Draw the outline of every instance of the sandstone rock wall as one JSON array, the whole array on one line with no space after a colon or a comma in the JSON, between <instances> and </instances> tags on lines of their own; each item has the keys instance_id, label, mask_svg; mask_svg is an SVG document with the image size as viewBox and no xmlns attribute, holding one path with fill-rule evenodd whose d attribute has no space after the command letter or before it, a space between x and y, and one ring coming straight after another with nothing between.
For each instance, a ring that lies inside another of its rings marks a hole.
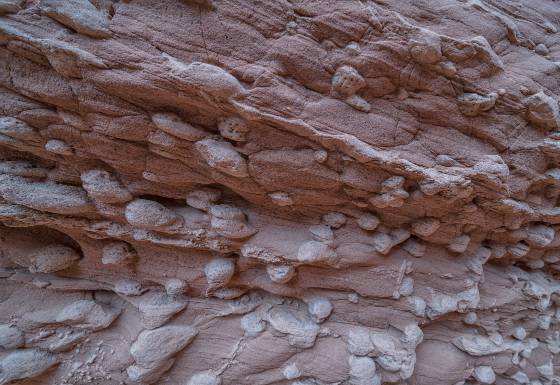
<instances>
[{"instance_id":1,"label":"sandstone rock wall","mask_svg":"<svg viewBox=\"0 0 560 385\"><path fill-rule=\"evenodd\" d=\"M560 3L552 0L0 0L0 384L332 385L560 384L560 204L560 32Z\"/></svg>"}]
</instances>

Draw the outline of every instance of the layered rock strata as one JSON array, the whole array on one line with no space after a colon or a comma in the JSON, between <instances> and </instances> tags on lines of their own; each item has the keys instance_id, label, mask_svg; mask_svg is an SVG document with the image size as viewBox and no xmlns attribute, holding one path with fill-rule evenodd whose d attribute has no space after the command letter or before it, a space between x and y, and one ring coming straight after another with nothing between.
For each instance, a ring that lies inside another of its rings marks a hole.
<instances>
[{"instance_id":1,"label":"layered rock strata","mask_svg":"<svg viewBox=\"0 0 560 385\"><path fill-rule=\"evenodd\" d=\"M276 0L0 0L0 384L331 385L375 385L560 384L560 203L560 32L560 5L552 0L366 0L362 1Z\"/></svg>"}]
</instances>

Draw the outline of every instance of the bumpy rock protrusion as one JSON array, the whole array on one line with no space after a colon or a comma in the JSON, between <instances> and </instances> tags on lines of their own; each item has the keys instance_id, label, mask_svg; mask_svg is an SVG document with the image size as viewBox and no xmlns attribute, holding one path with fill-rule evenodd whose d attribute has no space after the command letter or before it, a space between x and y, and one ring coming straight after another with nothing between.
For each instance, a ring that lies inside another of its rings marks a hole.
<instances>
[{"instance_id":1,"label":"bumpy rock protrusion","mask_svg":"<svg viewBox=\"0 0 560 385\"><path fill-rule=\"evenodd\" d=\"M187 301L180 297L165 294L163 295L149 296L140 301L138 308L139 312L140 312L143 325L148 329L153 329L162 326L166 323L176 314L184 310L187 306Z\"/></svg>"},{"instance_id":2,"label":"bumpy rock protrusion","mask_svg":"<svg viewBox=\"0 0 560 385\"><path fill-rule=\"evenodd\" d=\"M189 287L188 283L181 279L175 278L170 278L165 282L165 286L166 292L169 296L180 296L184 294L188 289Z\"/></svg>"},{"instance_id":3,"label":"bumpy rock protrusion","mask_svg":"<svg viewBox=\"0 0 560 385\"><path fill-rule=\"evenodd\" d=\"M244 331L246 336L250 337L254 337L263 332L266 328L266 323L263 318L263 315L259 312L254 312L246 314L240 319L241 327Z\"/></svg>"},{"instance_id":4,"label":"bumpy rock protrusion","mask_svg":"<svg viewBox=\"0 0 560 385\"><path fill-rule=\"evenodd\" d=\"M275 306L267 312L265 318L272 328L276 331L287 335L289 344L301 348L308 348L314 345L318 333L320 328L311 318L307 311L297 310L287 306Z\"/></svg>"},{"instance_id":5,"label":"bumpy rock protrusion","mask_svg":"<svg viewBox=\"0 0 560 385\"><path fill-rule=\"evenodd\" d=\"M220 133L224 138L232 140L238 142L245 142L247 139L247 134L250 130L250 129L246 121L238 117L233 116L227 118L221 119L218 123L218 128Z\"/></svg>"},{"instance_id":6,"label":"bumpy rock protrusion","mask_svg":"<svg viewBox=\"0 0 560 385\"><path fill-rule=\"evenodd\" d=\"M170 358L159 363L156 366L148 368L138 365L134 364L127 367L126 372L129 380L134 383L150 385L150 384L157 383L161 376L166 372L171 369L174 363L174 358Z\"/></svg>"},{"instance_id":7,"label":"bumpy rock protrusion","mask_svg":"<svg viewBox=\"0 0 560 385\"><path fill-rule=\"evenodd\" d=\"M3 0L1 1L0 2L0 15L2 15L16 13L21 10L21 6L23 2L20 0Z\"/></svg>"},{"instance_id":8,"label":"bumpy rock protrusion","mask_svg":"<svg viewBox=\"0 0 560 385\"><path fill-rule=\"evenodd\" d=\"M209 210L211 206L219 200L221 196L220 190L209 188L204 188L192 191L187 195L186 199L186 203L190 206L197 209L207 211Z\"/></svg>"},{"instance_id":9,"label":"bumpy rock protrusion","mask_svg":"<svg viewBox=\"0 0 560 385\"><path fill-rule=\"evenodd\" d=\"M70 267L82 257L72 248L64 245L54 244L37 249L28 256L29 265L28 266L30 272L35 273L52 273L66 269Z\"/></svg>"},{"instance_id":10,"label":"bumpy rock protrusion","mask_svg":"<svg viewBox=\"0 0 560 385\"><path fill-rule=\"evenodd\" d=\"M351 329L348 336L348 349L351 354L362 357L369 355L376 357L375 362L383 369L388 372L396 373L400 379L404 380L411 377L413 372L416 359L415 348L422 342L423 334L420 328L416 325L410 325L404 328L403 332L399 338L386 331L376 331L360 327Z\"/></svg>"},{"instance_id":11,"label":"bumpy rock protrusion","mask_svg":"<svg viewBox=\"0 0 560 385\"><path fill-rule=\"evenodd\" d=\"M64 141L62 140L54 139L50 139L52 140L48 140L44 147L46 151L56 154L66 156L70 156L74 154L74 151L72 147Z\"/></svg>"},{"instance_id":12,"label":"bumpy rock protrusion","mask_svg":"<svg viewBox=\"0 0 560 385\"><path fill-rule=\"evenodd\" d=\"M482 95L475 93L466 93L458 98L459 108L462 113L467 116L476 116L483 112L488 111L493 108L496 102L498 95L497 93L491 93L487 95Z\"/></svg>"},{"instance_id":13,"label":"bumpy rock protrusion","mask_svg":"<svg viewBox=\"0 0 560 385\"><path fill-rule=\"evenodd\" d=\"M557 100L547 95L542 90L526 99L527 111L527 119L532 123L539 127L549 130L553 130L560 127L560 109Z\"/></svg>"},{"instance_id":14,"label":"bumpy rock protrusion","mask_svg":"<svg viewBox=\"0 0 560 385\"><path fill-rule=\"evenodd\" d=\"M123 279L116 281L113 288L114 292L120 295L127 296L138 296L143 294L147 289L144 288L140 282L130 279Z\"/></svg>"},{"instance_id":15,"label":"bumpy rock protrusion","mask_svg":"<svg viewBox=\"0 0 560 385\"><path fill-rule=\"evenodd\" d=\"M527 337L527 333L524 327L516 327L513 331L512 336L517 339L521 341L522 341Z\"/></svg>"},{"instance_id":16,"label":"bumpy rock protrusion","mask_svg":"<svg viewBox=\"0 0 560 385\"><path fill-rule=\"evenodd\" d=\"M207 372L202 372L194 374L188 381L187 385L221 385L222 382L220 377L210 371L205 371Z\"/></svg>"},{"instance_id":17,"label":"bumpy rock protrusion","mask_svg":"<svg viewBox=\"0 0 560 385\"><path fill-rule=\"evenodd\" d=\"M441 38L435 33L426 29L420 28L416 32L409 42L409 51L413 59L417 62L423 64L434 64L440 61L442 57L441 44Z\"/></svg>"},{"instance_id":18,"label":"bumpy rock protrusion","mask_svg":"<svg viewBox=\"0 0 560 385\"><path fill-rule=\"evenodd\" d=\"M92 37L101 38L111 37L111 33L108 27L109 23L108 15L107 15L95 8L93 4L86 0L43 0L41 4L44 8L48 16L68 27L78 32Z\"/></svg>"},{"instance_id":19,"label":"bumpy rock protrusion","mask_svg":"<svg viewBox=\"0 0 560 385\"><path fill-rule=\"evenodd\" d=\"M296 270L293 266L289 265L267 265L266 270L269 277L273 282L284 284L290 281L296 274Z\"/></svg>"},{"instance_id":20,"label":"bumpy rock protrusion","mask_svg":"<svg viewBox=\"0 0 560 385\"><path fill-rule=\"evenodd\" d=\"M0 174L6 174L24 177L41 179L47 177L48 171L46 168L38 167L29 162L23 161L4 161L0 163Z\"/></svg>"},{"instance_id":21,"label":"bumpy rock protrusion","mask_svg":"<svg viewBox=\"0 0 560 385\"><path fill-rule=\"evenodd\" d=\"M210 208L211 220L211 226L217 233L227 238L237 239L241 239L249 237L257 232L247 221L246 217L242 210L236 207L228 205L215 205Z\"/></svg>"},{"instance_id":22,"label":"bumpy rock protrusion","mask_svg":"<svg viewBox=\"0 0 560 385\"><path fill-rule=\"evenodd\" d=\"M248 289L243 287L221 287L223 288L218 288L214 290L209 290L206 295L225 300L229 300L238 298L242 296L247 293Z\"/></svg>"},{"instance_id":23,"label":"bumpy rock protrusion","mask_svg":"<svg viewBox=\"0 0 560 385\"><path fill-rule=\"evenodd\" d=\"M199 62L194 62L185 67L183 63L179 64L182 75L185 77L185 83L197 90L205 96L209 96L219 100L226 100L234 96L243 92L244 88L238 79L225 70L217 66L211 64Z\"/></svg>"},{"instance_id":24,"label":"bumpy rock protrusion","mask_svg":"<svg viewBox=\"0 0 560 385\"><path fill-rule=\"evenodd\" d=\"M30 379L38 376L42 374L52 367L59 363L59 358L51 353L36 349L24 349L14 351L3 357L0 361L0 384L4 385L16 380Z\"/></svg>"},{"instance_id":25,"label":"bumpy rock protrusion","mask_svg":"<svg viewBox=\"0 0 560 385\"><path fill-rule=\"evenodd\" d=\"M118 316L120 312L115 309L105 307L91 300L80 300L70 304L63 308L56 318L56 322L73 326L79 328L93 330L100 330L108 327Z\"/></svg>"},{"instance_id":26,"label":"bumpy rock protrusion","mask_svg":"<svg viewBox=\"0 0 560 385\"><path fill-rule=\"evenodd\" d=\"M530 246L545 247L549 245L553 241L555 236L555 232L554 228L546 225L540 224L533 224L527 227L527 236L526 241Z\"/></svg>"},{"instance_id":27,"label":"bumpy rock protrusion","mask_svg":"<svg viewBox=\"0 0 560 385\"><path fill-rule=\"evenodd\" d=\"M464 233L453 238L450 242L447 247L450 251L457 253L461 253L465 252L470 242L470 237Z\"/></svg>"},{"instance_id":28,"label":"bumpy rock protrusion","mask_svg":"<svg viewBox=\"0 0 560 385\"><path fill-rule=\"evenodd\" d=\"M86 191L79 187L71 186L50 182L38 182L25 178L12 175L0 174L0 196L9 202L29 207L40 211L44 211L57 214L72 215L81 215L91 213L96 210L88 198Z\"/></svg>"},{"instance_id":29,"label":"bumpy rock protrusion","mask_svg":"<svg viewBox=\"0 0 560 385\"><path fill-rule=\"evenodd\" d=\"M322 216L322 222L331 227L332 228L336 229L340 228L345 225L347 220L346 216L342 213L338 212L331 212Z\"/></svg>"},{"instance_id":30,"label":"bumpy rock protrusion","mask_svg":"<svg viewBox=\"0 0 560 385\"><path fill-rule=\"evenodd\" d=\"M219 171L234 177L243 178L248 176L247 162L245 158L239 154L231 143L224 141L219 141L212 139L206 139L201 141L196 142L195 146L202 158L207 162L209 166Z\"/></svg>"},{"instance_id":31,"label":"bumpy rock protrusion","mask_svg":"<svg viewBox=\"0 0 560 385\"><path fill-rule=\"evenodd\" d=\"M168 112L163 113L156 113L151 116L154 124L161 130L166 133L185 140L193 142L204 139L205 137L209 135L206 131L195 127L183 121L178 115Z\"/></svg>"},{"instance_id":32,"label":"bumpy rock protrusion","mask_svg":"<svg viewBox=\"0 0 560 385\"><path fill-rule=\"evenodd\" d=\"M328 298L318 296L314 296L305 300L308 306L308 310L314 321L318 323L322 323L329 317L332 312L333 308L332 304Z\"/></svg>"},{"instance_id":33,"label":"bumpy rock protrusion","mask_svg":"<svg viewBox=\"0 0 560 385\"><path fill-rule=\"evenodd\" d=\"M485 155L479 160L475 164L472 169L475 174L480 177L487 179L498 179L503 180L511 174L509 168L500 155Z\"/></svg>"},{"instance_id":34,"label":"bumpy rock protrusion","mask_svg":"<svg viewBox=\"0 0 560 385\"><path fill-rule=\"evenodd\" d=\"M350 368L350 376L349 381L350 385L381 385L381 377L378 372L377 374L375 361L369 357L358 357L351 354L348 361Z\"/></svg>"},{"instance_id":35,"label":"bumpy rock protrusion","mask_svg":"<svg viewBox=\"0 0 560 385\"><path fill-rule=\"evenodd\" d=\"M209 290L216 289L225 286L231 279L235 273L235 263L233 259L225 258L214 258L206 265L204 271L207 279L208 285Z\"/></svg>"},{"instance_id":36,"label":"bumpy rock protrusion","mask_svg":"<svg viewBox=\"0 0 560 385\"><path fill-rule=\"evenodd\" d=\"M393 240L390 235L382 232L377 232L371 237L371 242L377 252L384 255L388 254L393 246L394 245Z\"/></svg>"},{"instance_id":37,"label":"bumpy rock protrusion","mask_svg":"<svg viewBox=\"0 0 560 385\"><path fill-rule=\"evenodd\" d=\"M282 373L285 379L292 380L301 377L302 374L295 362L294 362L284 367Z\"/></svg>"},{"instance_id":38,"label":"bumpy rock protrusion","mask_svg":"<svg viewBox=\"0 0 560 385\"><path fill-rule=\"evenodd\" d=\"M465 335L454 338L452 342L457 348L463 351L472 356L478 357L492 354L496 354L504 351L508 348L506 346L497 344L487 337L475 335Z\"/></svg>"},{"instance_id":39,"label":"bumpy rock protrusion","mask_svg":"<svg viewBox=\"0 0 560 385\"><path fill-rule=\"evenodd\" d=\"M374 215L369 213L365 213L358 218L357 222L358 226L364 230L371 231L375 230L380 223L380 221L378 217Z\"/></svg>"},{"instance_id":40,"label":"bumpy rock protrusion","mask_svg":"<svg viewBox=\"0 0 560 385\"><path fill-rule=\"evenodd\" d=\"M423 237L427 237L435 233L439 228L441 224L439 220L435 218L426 217L417 220L412 223L411 227L413 233L419 236Z\"/></svg>"},{"instance_id":41,"label":"bumpy rock protrusion","mask_svg":"<svg viewBox=\"0 0 560 385\"><path fill-rule=\"evenodd\" d=\"M301 244L298 250L297 255L297 260L302 263L310 264L321 263L327 263L327 264L335 262L337 259L337 255L335 251L326 243L313 240Z\"/></svg>"},{"instance_id":42,"label":"bumpy rock protrusion","mask_svg":"<svg viewBox=\"0 0 560 385\"><path fill-rule=\"evenodd\" d=\"M172 357L177 353L185 348L194 338L197 334L197 330L189 326L166 326L155 329L143 331L132 345L130 349L130 354L134 359L136 364L126 369L132 380L142 379L147 383L151 384L159 378L155 373L160 375L167 370L173 365L173 361Z\"/></svg>"},{"instance_id":43,"label":"bumpy rock protrusion","mask_svg":"<svg viewBox=\"0 0 560 385\"><path fill-rule=\"evenodd\" d=\"M324 150L316 150L315 152L314 150L313 156L316 161L321 164L327 161L328 157L328 152Z\"/></svg>"},{"instance_id":44,"label":"bumpy rock protrusion","mask_svg":"<svg viewBox=\"0 0 560 385\"><path fill-rule=\"evenodd\" d=\"M363 77L359 74L357 70L349 66L343 66L338 68L332 79L332 90L338 95L343 97L347 97L353 95L365 86L365 81Z\"/></svg>"},{"instance_id":45,"label":"bumpy rock protrusion","mask_svg":"<svg viewBox=\"0 0 560 385\"><path fill-rule=\"evenodd\" d=\"M426 245L422 242L416 239L412 238L409 238L401 247L414 257L420 257L424 256L426 249Z\"/></svg>"},{"instance_id":46,"label":"bumpy rock protrusion","mask_svg":"<svg viewBox=\"0 0 560 385\"><path fill-rule=\"evenodd\" d=\"M84 172L80 175L84 188L92 198L103 203L116 204L125 203L132 200L132 196L128 190L122 186L118 180L113 175L106 171L102 170L91 170Z\"/></svg>"},{"instance_id":47,"label":"bumpy rock protrusion","mask_svg":"<svg viewBox=\"0 0 560 385\"><path fill-rule=\"evenodd\" d=\"M522 242L517 242L516 244L510 245L506 248L508 253L514 258L517 259L524 257L530 251L530 247L526 244Z\"/></svg>"},{"instance_id":48,"label":"bumpy rock protrusion","mask_svg":"<svg viewBox=\"0 0 560 385\"><path fill-rule=\"evenodd\" d=\"M473 377L482 384L493 384L496 380L496 378L494 370L489 366L479 366L474 369Z\"/></svg>"},{"instance_id":49,"label":"bumpy rock protrusion","mask_svg":"<svg viewBox=\"0 0 560 385\"><path fill-rule=\"evenodd\" d=\"M284 192L275 192L268 194L268 195L273 203L278 206L284 207L286 206L290 206L294 204L293 200L288 193Z\"/></svg>"},{"instance_id":50,"label":"bumpy rock protrusion","mask_svg":"<svg viewBox=\"0 0 560 385\"><path fill-rule=\"evenodd\" d=\"M329 244L334 240L334 233L331 228L331 227L325 224L315 225L309 227L309 231L313 239L317 241L322 242Z\"/></svg>"},{"instance_id":51,"label":"bumpy rock protrusion","mask_svg":"<svg viewBox=\"0 0 560 385\"><path fill-rule=\"evenodd\" d=\"M25 341L23 332L15 325L5 324L0 326L0 348L5 349L14 349L22 347L24 345Z\"/></svg>"},{"instance_id":52,"label":"bumpy rock protrusion","mask_svg":"<svg viewBox=\"0 0 560 385\"><path fill-rule=\"evenodd\" d=\"M137 254L134 248L129 244L125 242L121 241L112 241L107 244L103 247L102 254L102 263L105 264L120 265L122 266L130 264L137 258Z\"/></svg>"},{"instance_id":53,"label":"bumpy rock protrusion","mask_svg":"<svg viewBox=\"0 0 560 385\"><path fill-rule=\"evenodd\" d=\"M404 204L404 200L409 197L409 193L404 188L405 178L401 176L394 176L385 180L382 184L382 188L381 193L374 196L369 199L370 202L375 208L400 207Z\"/></svg>"},{"instance_id":54,"label":"bumpy rock protrusion","mask_svg":"<svg viewBox=\"0 0 560 385\"><path fill-rule=\"evenodd\" d=\"M370 106L368 102L356 94L361 89L365 86L365 79L359 74L357 70L350 66L345 65L338 68L332 79L332 93L336 96L342 98L351 106L363 112L369 112Z\"/></svg>"},{"instance_id":55,"label":"bumpy rock protrusion","mask_svg":"<svg viewBox=\"0 0 560 385\"><path fill-rule=\"evenodd\" d=\"M149 230L166 230L180 227L183 223L183 218L174 212L158 202L145 199L135 199L126 206L125 212L125 216L129 224L137 227Z\"/></svg>"},{"instance_id":56,"label":"bumpy rock protrusion","mask_svg":"<svg viewBox=\"0 0 560 385\"><path fill-rule=\"evenodd\" d=\"M25 122L15 118L7 116L2 116L0 119L0 133L14 139L16 139L33 143L34 142L38 142L39 136L36 130L31 127Z\"/></svg>"}]
</instances>

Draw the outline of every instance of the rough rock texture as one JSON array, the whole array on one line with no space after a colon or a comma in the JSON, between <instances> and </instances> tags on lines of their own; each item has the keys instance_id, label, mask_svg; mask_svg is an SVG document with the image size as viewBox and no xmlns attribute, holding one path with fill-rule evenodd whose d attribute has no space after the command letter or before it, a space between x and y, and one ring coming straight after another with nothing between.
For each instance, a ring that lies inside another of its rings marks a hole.
<instances>
[{"instance_id":1,"label":"rough rock texture","mask_svg":"<svg viewBox=\"0 0 560 385\"><path fill-rule=\"evenodd\" d=\"M365 385L560 384L560 135L560 2L543 0L0 0L0 384L328 385L333 384Z\"/></svg>"}]
</instances>

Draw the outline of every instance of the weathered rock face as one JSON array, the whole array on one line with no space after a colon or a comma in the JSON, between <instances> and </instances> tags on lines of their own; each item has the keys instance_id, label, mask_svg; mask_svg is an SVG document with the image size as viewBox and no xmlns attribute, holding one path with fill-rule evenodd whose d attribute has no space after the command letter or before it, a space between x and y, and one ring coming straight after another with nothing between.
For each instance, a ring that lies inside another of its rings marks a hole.
<instances>
[{"instance_id":1,"label":"weathered rock face","mask_svg":"<svg viewBox=\"0 0 560 385\"><path fill-rule=\"evenodd\" d=\"M560 5L552 0L370 0L366 1L284 0L0 0L0 384L328 385L559 384L560 378L560 121Z\"/></svg>"}]
</instances>

